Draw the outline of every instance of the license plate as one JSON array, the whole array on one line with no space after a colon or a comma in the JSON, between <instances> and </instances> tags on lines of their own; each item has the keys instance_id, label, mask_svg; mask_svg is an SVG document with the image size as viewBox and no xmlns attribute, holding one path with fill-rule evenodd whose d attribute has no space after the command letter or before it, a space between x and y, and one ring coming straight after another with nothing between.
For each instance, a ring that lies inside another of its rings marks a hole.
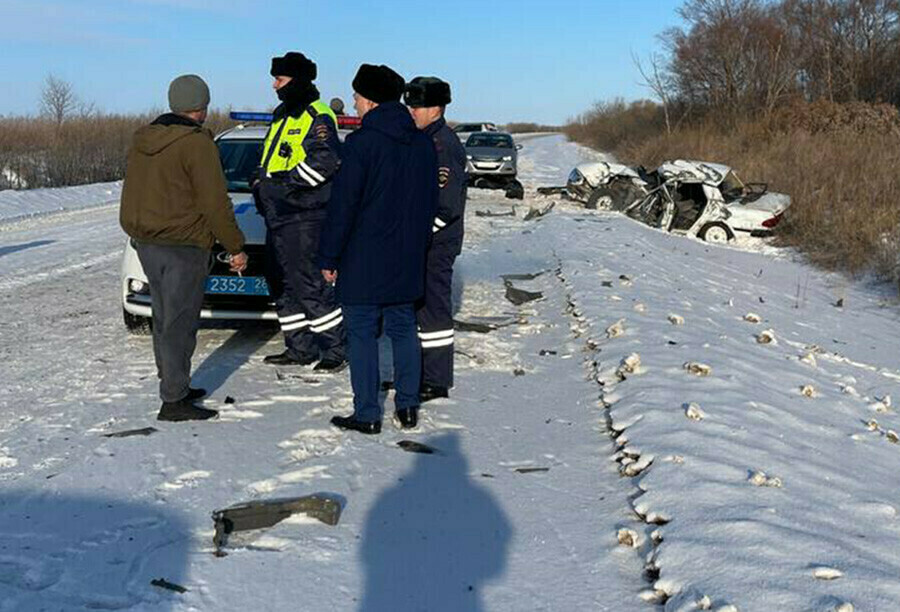
<instances>
[{"instance_id":1,"label":"license plate","mask_svg":"<svg viewBox=\"0 0 900 612\"><path fill-rule=\"evenodd\" d=\"M264 277L247 277L225 276L208 276L206 283L206 293L215 294L258 295L269 295L268 287Z\"/></svg>"}]
</instances>

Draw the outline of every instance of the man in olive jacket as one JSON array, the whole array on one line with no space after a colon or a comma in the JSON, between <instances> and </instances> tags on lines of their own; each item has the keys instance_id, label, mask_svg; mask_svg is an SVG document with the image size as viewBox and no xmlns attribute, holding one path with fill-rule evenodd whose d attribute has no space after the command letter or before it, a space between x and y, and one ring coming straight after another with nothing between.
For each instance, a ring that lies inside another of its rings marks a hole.
<instances>
[{"instance_id":1,"label":"man in olive jacket","mask_svg":"<svg viewBox=\"0 0 900 612\"><path fill-rule=\"evenodd\" d=\"M243 251L244 237L237 225L217 149L210 131L203 127L210 99L207 84L197 75L182 75L171 83L168 96L171 110L136 132L128 155L120 209L120 225L133 240L142 266L149 281L152 299L153 348L159 378L162 403L157 419L170 421L205 420L218 413L195 405L194 401L206 395L205 390L190 388L191 357L194 351L202 301L210 263L210 250L217 239L231 255L231 271L240 272L246 268L247 256Z\"/></svg>"}]
</instances>

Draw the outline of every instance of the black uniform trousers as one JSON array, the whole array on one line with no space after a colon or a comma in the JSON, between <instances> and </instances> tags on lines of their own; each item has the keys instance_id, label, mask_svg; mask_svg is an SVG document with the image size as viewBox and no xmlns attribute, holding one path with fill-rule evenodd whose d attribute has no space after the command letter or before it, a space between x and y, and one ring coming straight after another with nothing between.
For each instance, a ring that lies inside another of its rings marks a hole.
<instances>
[{"instance_id":1,"label":"black uniform trousers","mask_svg":"<svg viewBox=\"0 0 900 612\"><path fill-rule=\"evenodd\" d=\"M459 251L457 244L436 242L428 249L426 261L425 289L423 299L418 303L417 316L422 353L422 385L428 385L449 388L453 386L454 346L454 330L452 306L452 283L453 265Z\"/></svg>"},{"instance_id":2,"label":"black uniform trousers","mask_svg":"<svg viewBox=\"0 0 900 612\"><path fill-rule=\"evenodd\" d=\"M300 219L268 228L266 241L267 255L267 266L266 277L271 295L274 299L288 354L295 359L305 361L324 359L344 360L345 356L342 310L336 304L333 287L325 282L315 261L325 211L311 211Z\"/></svg>"}]
</instances>

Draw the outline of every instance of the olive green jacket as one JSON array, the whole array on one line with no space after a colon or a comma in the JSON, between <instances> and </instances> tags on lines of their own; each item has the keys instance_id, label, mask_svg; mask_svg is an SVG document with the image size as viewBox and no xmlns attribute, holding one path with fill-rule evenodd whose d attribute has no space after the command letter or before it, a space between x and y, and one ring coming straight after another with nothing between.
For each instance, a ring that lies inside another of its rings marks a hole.
<instances>
[{"instance_id":1,"label":"olive green jacket","mask_svg":"<svg viewBox=\"0 0 900 612\"><path fill-rule=\"evenodd\" d=\"M216 146L210 131L182 116L166 114L136 132L128 156L120 209L120 223L125 232L137 241L159 244L191 245L209 249L217 239L229 253L236 254L243 250L244 237L236 222L232 204L227 194L227 186Z\"/></svg>"}]
</instances>

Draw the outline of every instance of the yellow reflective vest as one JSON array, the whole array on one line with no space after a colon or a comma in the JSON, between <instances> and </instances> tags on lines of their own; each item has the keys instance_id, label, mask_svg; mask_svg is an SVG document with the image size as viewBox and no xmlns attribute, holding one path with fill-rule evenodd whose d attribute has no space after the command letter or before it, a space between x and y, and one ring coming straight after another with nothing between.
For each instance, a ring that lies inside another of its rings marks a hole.
<instances>
[{"instance_id":1,"label":"yellow reflective vest","mask_svg":"<svg viewBox=\"0 0 900 612\"><path fill-rule=\"evenodd\" d=\"M299 117L288 115L270 125L264 144L261 167L263 176L270 176L275 172L291 171L306 160L307 154L303 144L317 115L324 114L332 119L337 130L337 118L329 106L318 100L308 106Z\"/></svg>"}]
</instances>

